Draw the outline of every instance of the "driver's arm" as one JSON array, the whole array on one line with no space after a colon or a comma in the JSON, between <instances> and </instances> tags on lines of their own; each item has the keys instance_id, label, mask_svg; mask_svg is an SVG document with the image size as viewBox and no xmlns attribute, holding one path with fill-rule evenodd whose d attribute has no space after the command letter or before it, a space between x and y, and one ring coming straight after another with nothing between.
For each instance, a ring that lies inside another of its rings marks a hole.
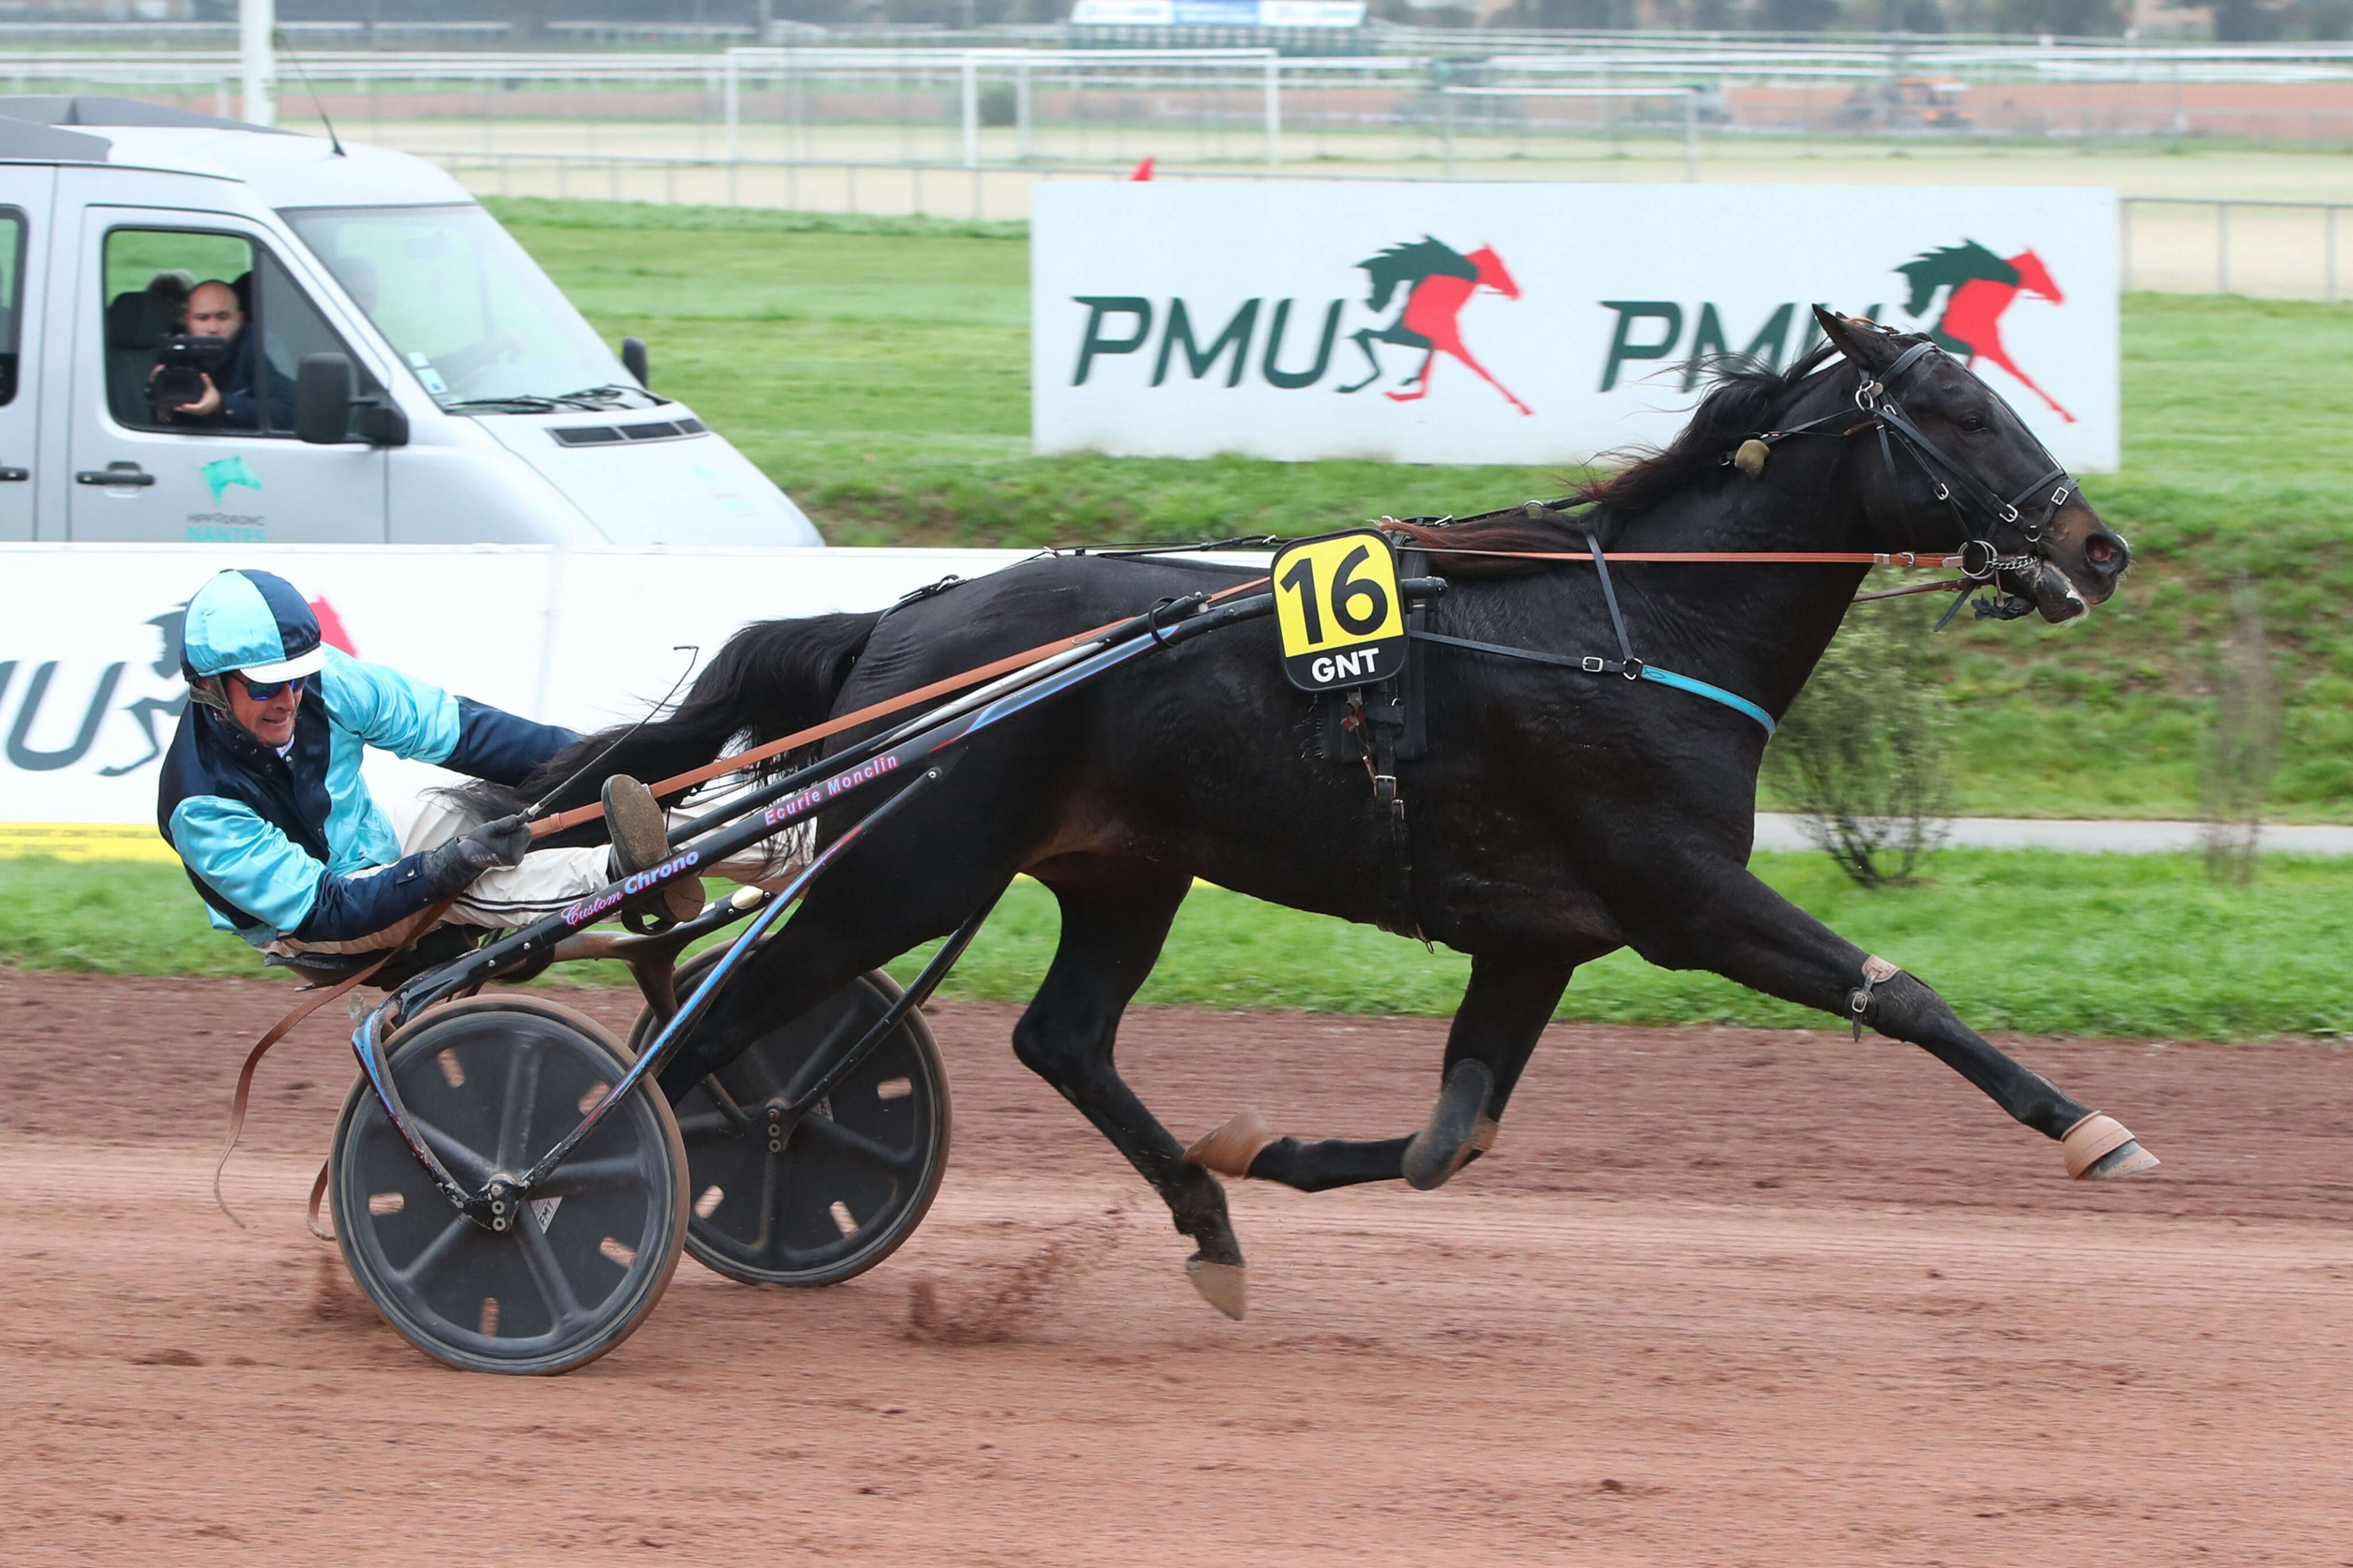
<instances>
[{"instance_id":1,"label":"driver's arm","mask_svg":"<svg viewBox=\"0 0 2353 1568\"><path fill-rule=\"evenodd\" d=\"M519 784L543 761L580 738L565 727L536 723L465 697L457 697L386 667L355 659L330 647L322 673L322 692L337 721L368 743L400 755L503 784Z\"/></svg>"}]
</instances>

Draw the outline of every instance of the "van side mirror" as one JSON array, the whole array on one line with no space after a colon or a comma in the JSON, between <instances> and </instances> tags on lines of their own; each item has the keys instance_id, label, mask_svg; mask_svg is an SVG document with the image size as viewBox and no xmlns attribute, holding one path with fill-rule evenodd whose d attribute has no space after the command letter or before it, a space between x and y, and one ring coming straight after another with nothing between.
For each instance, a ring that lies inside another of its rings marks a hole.
<instances>
[{"instance_id":1,"label":"van side mirror","mask_svg":"<svg viewBox=\"0 0 2353 1568\"><path fill-rule=\"evenodd\" d=\"M409 444L410 427L405 412L388 401L371 401L357 403L354 412L354 427L358 435L373 447L401 447Z\"/></svg>"},{"instance_id":2,"label":"van side mirror","mask_svg":"<svg viewBox=\"0 0 2353 1568\"><path fill-rule=\"evenodd\" d=\"M648 349L644 341L634 336L626 336L621 342L620 356L624 368L643 387L649 389Z\"/></svg>"},{"instance_id":3,"label":"van side mirror","mask_svg":"<svg viewBox=\"0 0 2353 1568\"><path fill-rule=\"evenodd\" d=\"M386 400L354 398L353 367L345 354L323 353L305 356L299 364L295 405L295 433L300 440L311 444L344 444L356 437L373 446L406 446L410 429L405 413Z\"/></svg>"},{"instance_id":4,"label":"van side mirror","mask_svg":"<svg viewBox=\"0 0 2353 1568\"><path fill-rule=\"evenodd\" d=\"M353 380L351 361L342 353L322 353L304 356L299 365L295 404L295 432L299 439L309 444L342 444L349 438Z\"/></svg>"}]
</instances>

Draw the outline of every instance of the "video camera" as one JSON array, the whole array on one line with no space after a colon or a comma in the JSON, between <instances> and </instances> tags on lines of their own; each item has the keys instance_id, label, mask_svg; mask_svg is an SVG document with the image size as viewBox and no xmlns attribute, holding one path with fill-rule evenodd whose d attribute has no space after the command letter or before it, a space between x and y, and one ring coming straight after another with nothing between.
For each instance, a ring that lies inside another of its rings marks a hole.
<instances>
[{"instance_id":1,"label":"video camera","mask_svg":"<svg viewBox=\"0 0 2353 1568\"><path fill-rule=\"evenodd\" d=\"M166 413L198 401L204 396L206 376L210 376L216 388L220 384L220 372L229 357L230 342L216 337L176 334L165 339L159 349L156 372L150 384L151 396L158 413Z\"/></svg>"}]
</instances>

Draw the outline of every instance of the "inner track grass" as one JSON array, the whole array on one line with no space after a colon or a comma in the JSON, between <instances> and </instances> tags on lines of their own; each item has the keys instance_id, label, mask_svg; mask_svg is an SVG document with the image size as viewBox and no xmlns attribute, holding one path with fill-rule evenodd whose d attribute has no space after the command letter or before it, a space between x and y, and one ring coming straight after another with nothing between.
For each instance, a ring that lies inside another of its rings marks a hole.
<instances>
[{"instance_id":1,"label":"inner track grass","mask_svg":"<svg viewBox=\"0 0 2353 1568\"><path fill-rule=\"evenodd\" d=\"M1987 1030L2215 1039L2353 1031L2353 976L2340 957L2353 939L2353 861L2270 858L2252 888L2212 886L2194 858L1946 851L1928 886L1865 894L1818 854L1760 854L1755 866L1770 884L1846 935L1933 983L1972 1026ZM1444 1016L1457 1005L1469 967L1463 956L1205 886L1188 899L1141 1003ZM0 860L0 965L109 973L256 976L259 960L241 940L209 931L182 873L171 865ZM1633 1023L1836 1027L1828 1016L1782 1004L1708 975L1662 971L1624 952L1580 971L1559 1009L1561 1018ZM944 995L1027 1002L1043 977L1060 927L1053 899L1039 884L1018 881L951 979ZM568 982L620 979L618 966L573 966ZM906 980L927 954L917 952L892 968Z\"/></svg>"},{"instance_id":2,"label":"inner track grass","mask_svg":"<svg viewBox=\"0 0 2353 1568\"><path fill-rule=\"evenodd\" d=\"M492 200L492 205L606 334L647 337L657 384L686 399L801 500L836 543L1024 544L1314 531L1382 514L1462 512L1561 492L1568 477L1552 469L1030 456L1028 450L1028 247L1024 226L574 202ZM2276 801L2288 819L2353 821L2353 378L2343 374L2353 322L2343 307L2141 293L2124 305L2125 469L2084 481L2094 504L2132 541L2138 563L2118 599L2077 627L1958 624L1940 644L1941 674L1962 712L1957 760L1962 809L2011 816L2195 816L2198 753L2213 645L2234 576L2260 582L2286 712ZM1934 614L1918 600L1897 600L1859 614Z\"/></svg>"}]
</instances>

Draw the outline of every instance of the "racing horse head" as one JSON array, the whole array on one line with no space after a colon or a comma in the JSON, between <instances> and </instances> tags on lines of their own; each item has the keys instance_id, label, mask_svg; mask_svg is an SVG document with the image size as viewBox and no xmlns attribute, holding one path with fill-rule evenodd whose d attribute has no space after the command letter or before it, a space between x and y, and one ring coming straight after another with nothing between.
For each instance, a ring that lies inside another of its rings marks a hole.
<instances>
[{"instance_id":1,"label":"racing horse head","mask_svg":"<svg viewBox=\"0 0 2353 1568\"><path fill-rule=\"evenodd\" d=\"M1924 551L1953 548L1957 531L1984 544L2000 563L1991 571L1995 585L2011 596L2005 613L2024 614L2029 604L2050 623L2073 619L2110 597L2131 557L2126 542L2106 525L2017 413L1961 360L1935 352L1935 337L1894 333L1817 308L1817 316L1831 347L1855 366L1862 386L1843 385L1834 395L1865 410L1895 438L1883 461L1878 441L1854 441L1862 466L1852 468L1861 509L1883 549Z\"/></svg>"}]
</instances>

